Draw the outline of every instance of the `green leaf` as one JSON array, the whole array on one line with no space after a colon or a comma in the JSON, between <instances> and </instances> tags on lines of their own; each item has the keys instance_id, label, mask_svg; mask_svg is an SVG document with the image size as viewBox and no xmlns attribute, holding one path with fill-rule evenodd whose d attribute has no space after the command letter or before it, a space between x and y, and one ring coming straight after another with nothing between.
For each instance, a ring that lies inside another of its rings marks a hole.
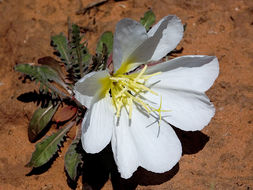
<instances>
[{"instance_id":1,"label":"green leaf","mask_svg":"<svg viewBox=\"0 0 253 190\"><path fill-rule=\"evenodd\" d=\"M72 80L77 81L86 74L87 73L85 73L88 67L89 62L91 58L91 56L88 51L87 44L86 42L82 43L81 42L82 38L80 35L80 29L78 25L74 24L73 23L72 28L70 31L70 40L69 44L71 60L71 69L67 70L70 74Z\"/></svg>"},{"instance_id":2,"label":"green leaf","mask_svg":"<svg viewBox=\"0 0 253 190\"><path fill-rule=\"evenodd\" d=\"M32 65L26 64L19 64L15 66L15 70L30 76L41 81L56 80L59 78L57 72L50 68L51 67L45 66Z\"/></svg>"},{"instance_id":3,"label":"green leaf","mask_svg":"<svg viewBox=\"0 0 253 190\"><path fill-rule=\"evenodd\" d=\"M91 56L88 51L87 44L86 42L82 43L82 38L80 34L80 28L77 24L72 24L72 25L69 29L68 40L63 34L55 35L57 36L52 36L51 41L52 46L54 47L56 51L55 54L59 56L64 64L67 72L68 72L68 79L69 79L75 82L82 78L86 73L87 75L88 65L91 59Z\"/></svg>"},{"instance_id":4,"label":"green leaf","mask_svg":"<svg viewBox=\"0 0 253 190\"><path fill-rule=\"evenodd\" d=\"M81 42L80 29L78 25L74 24L72 26L71 40L70 45L72 49L71 52L72 59L72 63L76 64L78 67L78 71L80 71L80 78L83 77L84 67L84 65L82 63L83 58L82 57L82 49ZM86 51L85 49L84 51Z\"/></svg>"},{"instance_id":5,"label":"green leaf","mask_svg":"<svg viewBox=\"0 0 253 190\"><path fill-rule=\"evenodd\" d=\"M48 104L50 105L46 108L41 108L41 107L36 110L33 115L31 120L30 121L28 128L28 135L30 142L34 142L37 138L38 136L41 132L48 124L51 120L57 109L59 105L59 104L56 106L51 105L53 104Z\"/></svg>"},{"instance_id":6,"label":"green leaf","mask_svg":"<svg viewBox=\"0 0 253 190\"><path fill-rule=\"evenodd\" d=\"M55 71L56 71L58 76L54 78L55 82L56 82L66 89L68 92L68 88L71 88L71 86L66 85L65 81L66 77L64 73L63 75L62 68L59 61L55 60L54 58L50 56L45 56L47 57L43 57L39 59L38 58L38 62L41 66L42 65L46 66Z\"/></svg>"},{"instance_id":7,"label":"green leaf","mask_svg":"<svg viewBox=\"0 0 253 190\"><path fill-rule=\"evenodd\" d=\"M86 63L84 65L87 67L88 64L91 59L92 56L88 53L88 49L87 52L87 53L82 56L82 63Z\"/></svg>"},{"instance_id":8,"label":"green leaf","mask_svg":"<svg viewBox=\"0 0 253 190\"><path fill-rule=\"evenodd\" d=\"M61 33L62 34L56 35L51 37L51 43L52 45L59 54L59 55L57 54L61 59L67 68L69 68L71 65L71 60L69 51L67 38Z\"/></svg>"},{"instance_id":9,"label":"green leaf","mask_svg":"<svg viewBox=\"0 0 253 190\"><path fill-rule=\"evenodd\" d=\"M68 150L65 155L64 161L65 169L69 177L74 181L76 181L77 175L78 166L80 165L82 161L82 157L80 153L77 152L77 147L80 141L80 137L79 137L72 141L72 142L68 149Z\"/></svg>"},{"instance_id":10,"label":"green leaf","mask_svg":"<svg viewBox=\"0 0 253 190\"><path fill-rule=\"evenodd\" d=\"M108 31L102 34L97 44L96 53L97 54L92 57L92 62L89 66L89 72L94 71L101 70L105 70L107 65L107 62L108 58L112 52L113 46L113 33Z\"/></svg>"},{"instance_id":11,"label":"green leaf","mask_svg":"<svg viewBox=\"0 0 253 190\"><path fill-rule=\"evenodd\" d=\"M108 55L112 52L113 46L113 33L109 31L105 32L101 35L101 36L98 42L96 50L97 53L103 54L103 44L106 45L107 51L107 55Z\"/></svg>"},{"instance_id":12,"label":"green leaf","mask_svg":"<svg viewBox=\"0 0 253 190\"><path fill-rule=\"evenodd\" d=\"M144 15L145 16L140 19L140 23L146 28L147 32L150 28L155 22L155 15L152 10L147 11Z\"/></svg>"},{"instance_id":13,"label":"green leaf","mask_svg":"<svg viewBox=\"0 0 253 190\"><path fill-rule=\"evenodd\" d=\"M27 167L39 167L43 165L49 161L57 152L61 146L61 144L63 141L67 133L74 124L74 122L72 122L66 126L50 136L47 137L40 142L41 143L36 144L36 150L33 152L32 157L30 161L26 166Z\"/></svg>"},{"instance_id":14,"label":"green leaf","mask_svg":"<svg viewBox=\"0 0 253 190\"><path fill-rule=\"evenodd\" d=\"M47 66L43 66L24 64L19 64L15 66L15 70L27 75L28 75L34 79L35 79L36 84L39 80L41 84L42 85L42 84L47 88L43 90L48 91L48 88L57 93L59 93L59 90L58 90L51 85L50 85L49 81L53 81L59 84L66 89L67 88L65 83L62 81L57 72L53 69ZM41 86L41 88L44 87L42 86Z\"/></svg>"},{"instance_id":15,"label":"green leaf","mask_svg":"<svg viewBox=\"0 0 253 190\"><path fill-rule=\"evenodd\" d=\"M39 59L38 58L38 63L41 65L45 65L55 70L62 79L65 79L65 77L63 73L62 72L61 66L59 61L55 60L54 58L50 56L45 56L47 57L43 57Z\"/></svg>"}]
</instances>

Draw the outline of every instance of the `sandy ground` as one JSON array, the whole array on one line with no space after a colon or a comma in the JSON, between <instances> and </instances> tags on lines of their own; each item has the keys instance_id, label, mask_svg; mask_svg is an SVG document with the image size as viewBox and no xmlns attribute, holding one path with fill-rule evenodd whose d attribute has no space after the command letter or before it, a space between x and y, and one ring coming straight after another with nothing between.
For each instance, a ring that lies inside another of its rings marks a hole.
<instances>
[{"instance_id":1,"label":"sandy ground","mask_svg":"<svg viewBox=\"0 0 253 190\"><path fill-rule=\"evenodd\" d=\"M183 39L179 46L184 48L182 55L195 54L216 55L220 63L220 74L214 85L207 93L216 108L216 114L209 125L204 129L199 137L191 134L184 134L184 144L191 145L184 149L185 154L176 167L172 179L169 173L158 175L148 173L140 175L124 183L136 183L138 190L169 189L181 190L186 189L236 189L253 190L253 70L253 0L166 0L132 0L115 2L111 0L97 8L93 9L84 15L76 15L76 11L80 8L80 0L0 0L0 83L0 133L0 190L69 190L63 168L63 156L66 151L66 145L47 172L37 175L25 176L31 170L23 166L29 161L31 154L34 150L34 145L28 141L27 132L27 126L35 107L32 103L25 104L15 99L21 94L32 90L37 87L31 82L24 84L19 79L20 74L14 72L13 66L18 63L27 63L36 62L38 58L52 54L52 49L49 45L51 35L61 32L67 32L67 19L69 15L72 21L88 29L86 36L89 41L89 48L94 49L94 43L102 32L108 30L114 30L115 25L121 18L128 17L138 20L151 7L157 16L157 20L169 14L175 14L180 17L183 23L187 23L187 29ZM206 141L200 151L190 147ZM113 189L109 179L104 185L103 190ZM84 6L92 1L81 0ZM77 189L82 189L81 180L79 180Z\"/></svg>"}]
</instances>

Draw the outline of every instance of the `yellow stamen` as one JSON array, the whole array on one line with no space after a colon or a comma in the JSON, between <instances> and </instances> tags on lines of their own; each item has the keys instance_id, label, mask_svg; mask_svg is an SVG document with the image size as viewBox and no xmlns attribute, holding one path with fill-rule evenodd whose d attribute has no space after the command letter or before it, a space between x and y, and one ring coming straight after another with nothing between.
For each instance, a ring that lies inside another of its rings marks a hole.
<instances>
[{"instance_id":1,"label":"yellow stamen","mask_svg":"<svg viewBox=\"0 0 253 190\"><path fill-rule=\"evenodd\" d=\"M160 97L160 105L158 109L156 109L152 107L152 110L158 113L159 115L159 122L158 123L160 127L160 124L162 117L161 113L164 112L170 112L170 110L164 110L160 109L162 108L162 97Z\"/></svg>"},{"instance_id":2,"label":"yellow stamen","mask_svg":"<svg viewBox=\"0 0 253 190\"><path fill-rule=\"evenodd\" d=\"M118 118L120 117L120 113L122 108L125 107L128 112L129 118L131 120L133 112L133 103L135 103L142 107L149 115L151 112L155 112L159 114L159 125L160 127L160 122L162 118L161 113L162 112L167 112L167 110L162 110L162 97L161 99L159 108L155 108L150 105L144 101L141 95L143 93L149 92L153 94L158 96L158 93L155 92L146 86L145 87L145 82L151 77L155 76L161 73L162 72L153 73L155 74L146 75L144 74L147 68L147 65L145 65L142 70L138 73L126 74L122 74L122 72L117 72L112 76L101 80L102 86L106 86L106 88L104 88L103 93L107 93L109 90L112 100L112 102L116 110L116 117ZM102 95L105 96L105 94Z\"/></svg>"}]
</instances>

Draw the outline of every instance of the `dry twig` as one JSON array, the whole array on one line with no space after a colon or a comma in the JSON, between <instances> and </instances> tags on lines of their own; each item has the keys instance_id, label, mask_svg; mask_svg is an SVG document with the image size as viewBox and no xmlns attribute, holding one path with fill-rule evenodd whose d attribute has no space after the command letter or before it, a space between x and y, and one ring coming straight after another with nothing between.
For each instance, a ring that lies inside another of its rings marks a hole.
<instances>
[{"instance_id":1,"label":"dry twig","mask_svg":"<svg viewBox=\"0 0 253 190\"><path fill-rule=\"evenodd\" d=\"M81 0L80 3L80 7L78 11L76 13L77 15L84 14L89 10L93 8L94 7L100 6L101 5L107 2L109 0L98 0L89 4L84 8L83 7Z\"/></svg>"}]
</instances>

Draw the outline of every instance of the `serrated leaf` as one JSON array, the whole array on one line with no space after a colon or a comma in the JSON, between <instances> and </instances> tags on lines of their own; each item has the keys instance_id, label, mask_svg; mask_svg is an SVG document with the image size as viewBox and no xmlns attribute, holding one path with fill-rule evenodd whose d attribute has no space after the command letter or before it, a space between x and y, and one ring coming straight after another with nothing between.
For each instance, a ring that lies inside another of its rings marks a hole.
<instances>
[{"instance_id":1,"label":"serrated leaf","mask_svg":"<svg viewBox=\"0 0 253 190\"><path fill-rule=\"evenodd\" d=\"M43 57L39 59L38 58L38 63L42 65L45 65L55 70L62 79L64 80L65 78L64 74L63 74L61 66L59 61L55 60L54 58L50 56L45 56L47 57Z\"/></svg>"},{"instance_id":2,"label":"serrated leaf","mask_svg":"<svg viewBox=\"0 0 253 190\"><path fill-rule=\"evenodd\" d=\"M71 37L71 41L75 43L77 44L75 45L79 45L81 40L80 31L80 29L78 25L74 24L72 24Z\"/></svg>"},{"instance_id":3,"label":"serrated leaf","mask_svg":"<svg viewBox=\"0 0 253 190\"><path fill-rule=\"evenodd\" d=\"M83 56L82 57L83 50L86 53L86 50L84 50L81 49L83 48L81 43L80 29L78 25L74 24L72 25L71 42L70 41L71 49L71 53L72 63L77 63L78 69L80 73L80 77L83 77L84 67L83 62L82 64Z\"/></svg>"},{"instance_id":4,"label":"serrated leaf","mask_svg":"<svg viewBox=\"0 0 253 190\"><path fill-rule=\"evenodd\" d=\"M30 121L28 128L28 134L29 140L30 142L34 142L37 138L38 136L41 132L48 124L50 122L58 107L58 104L57 106L53 106L51 103L47 108L41 108L41 107L36 110L33 115L31 120Z\"/></svg>"},{"instance_id":5,"label":"serrated leaf","mask_svg":"<svg viewBox=\"0 0 253 190\"><path fill-rule=\"evenodd\" d=\"M56 35L51 37L51 44L53 45L55 49L59 54L59 56L61 59L65 64L67 68L71 65L71 61L68 47L68 42L66 37L61 33L62 34Z\"/></svg>"},{"instance_id":6,"label":"serrated leaf","mask_svg":"<svg viewBox=\"0 0 253 190\"><path fill-rule=\"evenodd\" d=\"M73 23L72 28L70 31L70 40L68 45L69 45L71 61L72 64L70 69L68 69L68 71L72 80L77 81L86 74L87 73L85 73L88 67L88 64L91 58L91 56L88 51L87 44L86 42L82 43L81 42L82 38L80 34L80 29L78 25L74 24Z\"/></svg>"},{"instance_id":7,"label":"serrated leaf","mask_svg":"<svg viewBox=\"0 0 253 190\"><path fill-rule=\"evenodd\" d=\"M47 137L40 142L41 143L36 144L36 150L33 152L32 157L28 164L27 163L26 167L39 167L47 163L57 152L61 146L61 144L63 141L67 133L74 124L74 122L72 122L66 126L50 136Z\"/></svg>"},{"instance_id":8,"label":"serrated leaf","mask_svg":"<svg viewBox=\"0 0 253 190\"><path fill-rule=\"evenodd\" d=\"M88 50L87 53L83 55L82 59L82 63L85 63L87 66L92 56L88 53Z\"/></svg>"},{"instance_id":9,"label":"serrated leaf","mask_svg":"<svg viewBox=\"0 0 253 190\"><path fill-rule=\"evenodd\" d=\"M107 31L102 34L97 44L96 53L97 54L92 57L92 61L90 65L89 66L88 70L89 72L93 71L102 70L106 69L108 58L110 57L113 47L113 36L112 32Z\"/></svg>"},{"instance_id":10,"label":"serrated leaf","mask_svg":"<svg viewBox=\"0 0 253 190\"><path fill-rule=\"evenodd\" d=\"M19 64L15 66L15 70L30 76L35 78L39 80L45 80L45 81L49 80L53 80L57 78L58 78L57 72L56 72L52 69L49 67L45 66L41 66L26 64Z\"/></svg>"},{"instance_id":11,"label":"serrated leaf","mask_svg":"<svg viewBox=\"0 0 253 190\"><path fill-rule=\"evenodd\" d=\"M103 44L106 45L107 51L107 55L108 55L112 52L113 46L113 33L109 31L105 32L101 35L101 36L98 42L96 50L97 53L103 54Z\"/></svg>"},{"instance_id":12,"label":"serrated leaf","mask_svg":"<svg viewBox=\"0 0 253 190\"><path fill-rule=\"evenodd\" d=\"M69 177L74 181L76 181L78 167L81 163L82 162L82 158L81 154L77 152L77 147L80 141L80 137L79 137L72 141L72 142L68 149L68 150L65 155L64 160L65 169Z\"/></svg>"},{"instance_id":13,"label":"serrated leaf","mask_svg":"<svg viewBox=\"0 0 253 190\"><path fill-rule=\"evenodd\" d=\"M53 81L59 84L64 88L67 89L66 84L62 81L57 72L53 69L47 66L43 66L24 64L19 64L15 66L15 70L27 75L28 75L34 79L35 79L36 84L38 81L46 87L45 90L46 90L49 88L54 91L57 90L49 84L49 81Z\"/></svg>"},{"instance_id":14,"label":"serrated leaf","mask_svg":"<svg viewBox=\"0 0 253 190\"><path fill-rule=\"evenodd\" d=\"M140 23L146 28L147 32L154 23L155 23L155 19L156 19L155 15L152 10L147 11L144 15L145 16L140 19Z\"/></svg>"}]
</instances>

